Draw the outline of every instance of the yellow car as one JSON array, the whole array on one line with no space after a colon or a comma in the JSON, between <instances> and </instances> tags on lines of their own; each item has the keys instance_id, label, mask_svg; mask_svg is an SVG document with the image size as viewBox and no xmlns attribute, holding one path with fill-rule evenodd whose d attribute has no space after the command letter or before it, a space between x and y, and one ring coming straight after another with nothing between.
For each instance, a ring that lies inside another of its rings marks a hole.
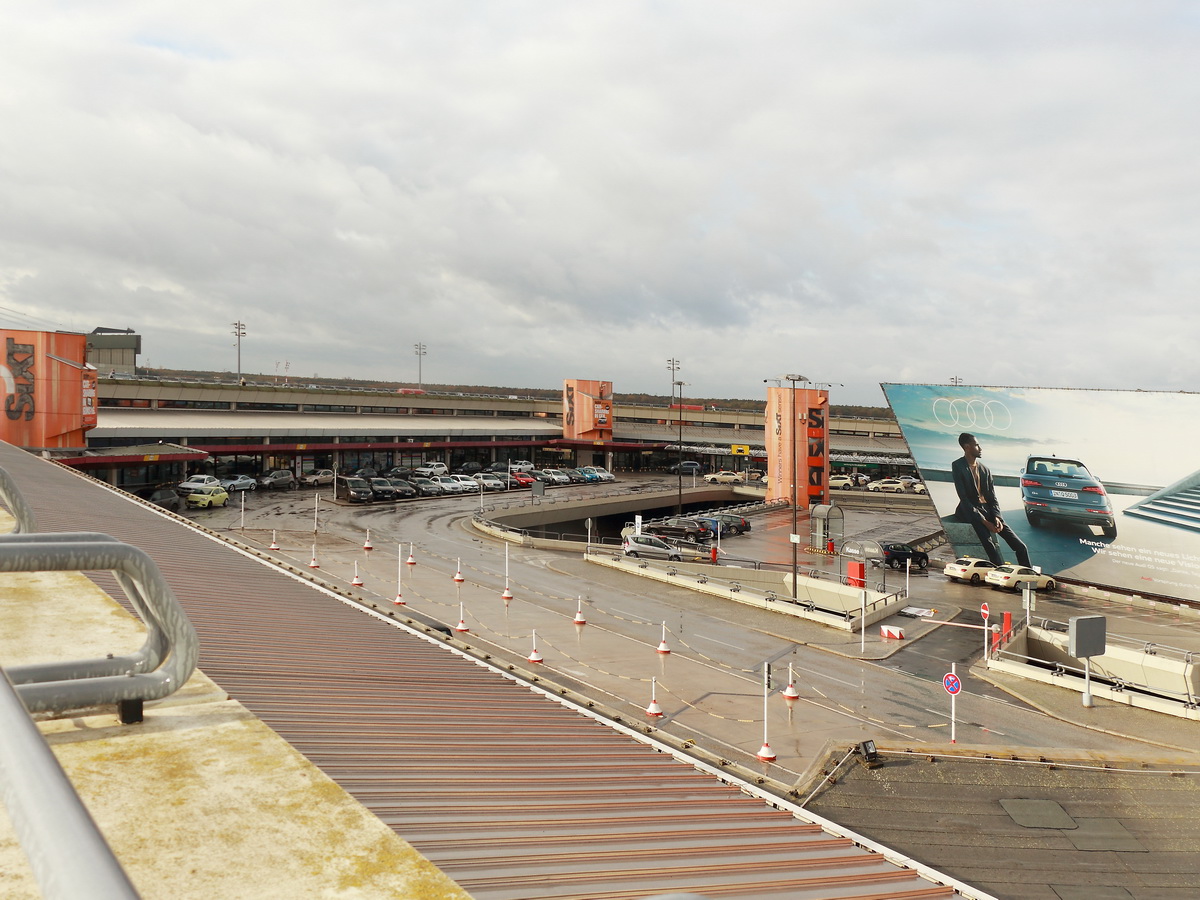
<instances>
[{"instance_id":1,"label":"yellow car","mask_svg":"<svg viewBox=\"0 0 1200 900\"><path fill-rule=\"evenodd\" d=\"M744 483L745 479L743 473L734 471L722 470L715 473L705 475L703 480L708 483L718 483L737 484Z\"/></svg>"},{"instance_id":2,"label":"yellow car","mask_svg":"<svg viewBox=\"0 0 1200 900\"><path fill-rule=\"evenodd\" d=\"M207 508L215 506L225 506L230 496L223 487L210 485L197 488L185 498L186 505L190 508Z\"/></svg>"}]
</instances>

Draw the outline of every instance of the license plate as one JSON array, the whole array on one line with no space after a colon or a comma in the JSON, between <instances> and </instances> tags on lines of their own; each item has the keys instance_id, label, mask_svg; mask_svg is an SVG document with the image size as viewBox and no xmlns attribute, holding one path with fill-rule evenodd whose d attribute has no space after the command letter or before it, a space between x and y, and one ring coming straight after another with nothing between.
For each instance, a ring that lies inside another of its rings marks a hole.
<instances>
[{"instance_id":1,"label":"license plate","mask_svg":"<svg viewBox=\"0 0 1200 900\"><path fill-rule=\"evenodd\" d=\"M1057 490L1051 490L1050 493L1052 497L1062 499L1078 500L1080 495L1076 492Z\"/></svg>"}]
</instances>

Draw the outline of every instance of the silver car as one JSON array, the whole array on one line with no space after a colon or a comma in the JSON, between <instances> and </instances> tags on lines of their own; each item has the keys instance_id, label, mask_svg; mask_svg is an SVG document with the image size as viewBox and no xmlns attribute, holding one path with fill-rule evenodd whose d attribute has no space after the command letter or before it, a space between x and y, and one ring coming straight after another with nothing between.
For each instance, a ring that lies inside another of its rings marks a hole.
<instances>
[{"instance_id":1,"label":"silver car","mask_svg":"<svg viewBox=\"0 0 1200 900\"><path fill-rule=\"evenodd\" d=\"M666 559L672 561L681 561L682 557L681 552L676 548L672 547L660 538L645 534L631 534L626 536L623 541L623 551L625 556L635 558L641 557Z\"/></svg>"}]
</instances>

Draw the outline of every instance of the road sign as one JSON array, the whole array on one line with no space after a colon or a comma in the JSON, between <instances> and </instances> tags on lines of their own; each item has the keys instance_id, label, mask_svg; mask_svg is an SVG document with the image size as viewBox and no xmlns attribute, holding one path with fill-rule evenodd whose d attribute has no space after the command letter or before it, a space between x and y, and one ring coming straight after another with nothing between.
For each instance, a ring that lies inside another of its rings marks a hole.
<instances>
[{"instance_id":1,"label":"road sign","mask_svg":"<svg viewBox=\"0 0 1200 900\"><path fill-rule=\"evenodd\" d=\"M730 445L730 455L737 455L750 456L750 445Z\"/></svg>"},{"instance_id":2,"label":"road sign","mask_svg":"<svg viewBox=\"0 0 1200 900\"><path fill-rule=\"evenodd\" d=\"M961 688L961 681L954 673L948 673L941 679L946 692L953 696L960 692Z\"/></svg>"},{"instance_id":3,"label":"road sign","mask_svg":"<svg viewBox=\"0 0 1200 900\"><path fill-rule=\"evenodd\" d=\"M986 621L989 617L990 612L988 604L986 602L982 602L980 609L982 618Z\"/></svg>"}]
</instances>

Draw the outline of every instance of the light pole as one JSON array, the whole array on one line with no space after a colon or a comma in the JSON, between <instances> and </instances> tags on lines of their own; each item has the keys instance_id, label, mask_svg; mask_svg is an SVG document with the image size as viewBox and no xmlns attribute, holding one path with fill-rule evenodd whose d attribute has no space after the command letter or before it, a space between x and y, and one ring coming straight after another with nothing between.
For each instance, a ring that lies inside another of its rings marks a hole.
<instances>
[{"instance_id":1,"label":"light pole","mask_svg":"<svg viewBox=\"0 0 1200 900\"><path fill-rule=\"evenodd\" d=\"M239 383L241 382L242 373L241 368L241 351L240 347L242 338L246 335L245 324L239 320L232 324L234 329L232 333L235 334L237 351L237 375Z\"/></svg>"},{"instance_id":2,"label":"light pole","mask_svg":"<svg viewBox=\"0 0 1200 900\"><path fill-rule=\"evenodd\" d=\"M426 352L426 345L422 342L414 344L414 352L418 359L418 390L423 389L422 368L422 359Z\"/></svg>"}]
</instances>

